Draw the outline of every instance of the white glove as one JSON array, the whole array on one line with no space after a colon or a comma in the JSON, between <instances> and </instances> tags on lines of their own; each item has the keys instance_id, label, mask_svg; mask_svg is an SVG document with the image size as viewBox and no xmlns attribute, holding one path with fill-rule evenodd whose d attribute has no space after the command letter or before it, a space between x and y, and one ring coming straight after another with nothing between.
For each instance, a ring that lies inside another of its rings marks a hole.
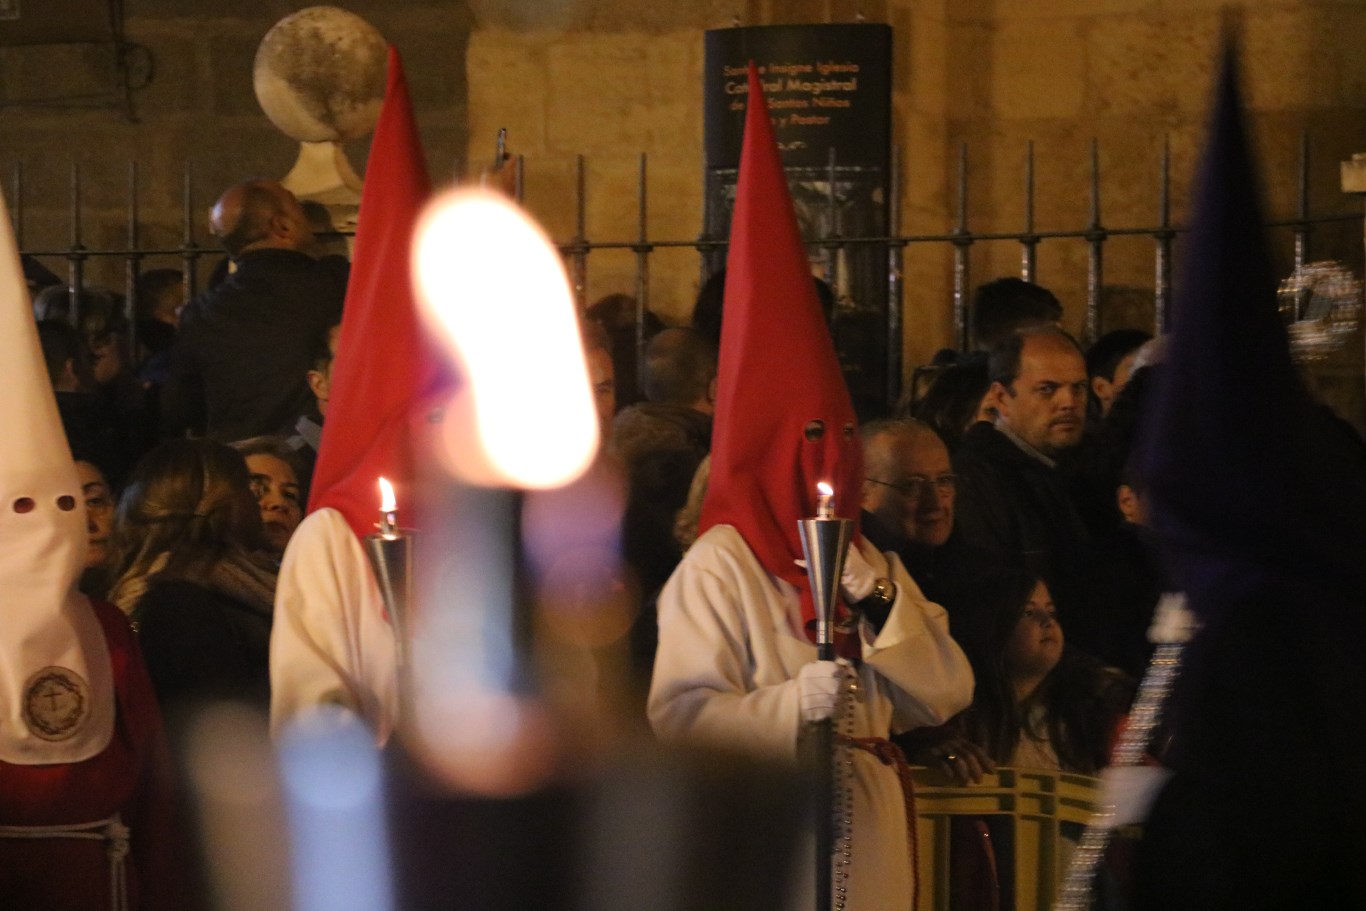
<instances>
[{"instance_id":1,"label":"white glove","mask_svg":"<svg viewBox=\"0 0 1366 911\"><path fill-rule=\"evenodd\" d=\"M849 604L857 604L872 595L880 576L862 555L856 546L851 541L846 555L841 578L841 588Z\"/></svg>"},{"instance_id":2,"label":"white glove","mask_svg":"<svg viewBox=\"0 0 1366 911\"><path fill-rule=\"evenodd\" d=\"M848 666L834 661L814 661L802 667L797 678L799 689L799 703L802 720L809 723L822 721L833 717L838 708L841 697L848 689L847 685L852 673Z\"/></svg>"},{"instance_id":3,"label":"white glove","mask_svg":"<svg viewBox=\"0 0 1366 911\"><path fill-rule=\"evenodd\" d=\"M1098 817L1098 821L1108 829L1141 823L1146 820L1151 806L1163 787L1172 776L1172 772L1164 768L1145 766L1111 766L1102 771L1102 804L1113 807L1112 813L1107 816Z\"/></svg>"},{"instance_id":4,"label":"white glove","mask_svg":"<svg viewBox=\"0 0 1366 911\"><path fill-rule=\"evenodd\" d=\"M1187 608L1185 595L1180 593L1167 593L1162 595L1156 607L1153 619L1147 635L1149 641L1155 644L1174 644L1188 642L1199 628L1199 623L1194 614Z\"/></svg>"}]
</instances>

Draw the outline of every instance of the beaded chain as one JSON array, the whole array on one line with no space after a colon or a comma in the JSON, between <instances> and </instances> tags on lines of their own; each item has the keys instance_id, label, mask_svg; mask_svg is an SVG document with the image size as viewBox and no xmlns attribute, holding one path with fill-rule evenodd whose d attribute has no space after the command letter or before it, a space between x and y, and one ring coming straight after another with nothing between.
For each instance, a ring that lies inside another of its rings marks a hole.
<instances>
[{"instance_id":1,"label":"beaded chain","mask_svg":"<svg viewBox=\"0 0 1366 911\"><path fill-rule=\"evenodd\" d=\"M1157 645L1130 711L1129 721L1113 754L1111 765L1115 767L1138 765L1142 760L1152 736L1160 721L1164 705L1180 673L1182 656L1189 632L1183 629ZM1064 882L1054 906L1054 911L1088 911L1091 905L1092 882L1104 856L1114 829L1115 806L1103 806L1088 824L1072 856ZM1184 599L1179 596L1163 596L1182 600L1172 602L1175 607L1184 611Z\"/></svg>"},{"instance_id":2,"label":"beaded chain","mask_svg":"<svg viewBox=\"0 0 1366 911\"><path fill-rule=\"evenodd\" d=\"M856 676L850 686L848 698L841 700L837 722L837 735L834 739L836 754L832 767L834 778L832 783L835 808L833 858L833 911L845 911L847 900L847 887L852 856L853 802L854 748L840 743L852 739L854 730L854 702L861 696Z\"/></svg>"}]
</instances>

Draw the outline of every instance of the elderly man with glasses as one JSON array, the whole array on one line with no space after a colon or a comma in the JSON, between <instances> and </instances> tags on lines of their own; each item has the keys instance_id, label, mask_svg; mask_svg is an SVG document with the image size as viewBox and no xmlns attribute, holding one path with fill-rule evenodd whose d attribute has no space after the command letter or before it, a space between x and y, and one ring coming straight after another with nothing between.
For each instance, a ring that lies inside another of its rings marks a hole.
<instances>
[{"instance_id":1,"label":"elderly man with glasses","mask_svg":"<svg viewBox=\"0 0 1366 911\"><path fill-rule=\"evenodd\" d=\"M947 448L932 428L916 419L873 421L862 428L865 476L862 507L872 518L872 529L865 515L865 530L875 538L899 535L906 542L924 548L938 548L947 541L953 529L956 477L953 473Z\"/></svg>"},{"instance_id":2,"label":"elderly man with glasses","mask_svg":"<svg viewBox=\"0 0 1366 911\"><path fill-rule=\"evenodd\" d=\"M930 426L918 420L907 418L873 421L860 427L864 459L861 532L880 550L895 552L928 597L953 612L952 579L959 575L957 568L970 556L953 536L957 486L946 444Z\"/></svg>"},{"instance_id":3,"label":"elderly man with glasses","mask_svg":"<svg viewBox=\"0 0 1366 911\"><path fill-rule=\"evenodd\" d=\"M970 581L992 565L990 556L973 548L953 533L958 479L953 472L947 446L930 425L911 418L873 421L860 427L864 459L864 478L860 527L865 538L880 550L895 552L928 599L948 610L951 631L961 642L971 638L988 620L973 609L979 606L970 594ZM964 737L926 731L893 737L914 763L943 767L959 781L979 781L982 775L995 769L990 756Z\"/></svg>"}]
</instances>

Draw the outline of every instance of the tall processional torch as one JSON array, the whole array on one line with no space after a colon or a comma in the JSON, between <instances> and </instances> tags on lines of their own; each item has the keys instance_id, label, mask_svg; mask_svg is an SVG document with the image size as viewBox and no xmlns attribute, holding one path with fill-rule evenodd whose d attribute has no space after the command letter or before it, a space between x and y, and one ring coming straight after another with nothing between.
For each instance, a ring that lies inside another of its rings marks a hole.
<instances>
[{"instance_id":1,"label":"tall processional torch","mask_svg":"<svg viewBox=\"0 0 1366 911\"><path fill-rule=\"evenodd\" d=\"M845 558L852 533L853 520L835 517L832 489L826 482L819 482L816 517L798 519L801 539L817 622L818 660L835 660L834 615ZM816 823L816 898L818 911L827 911L831 907L834 800L834 718L813 723L811 737L817 778Z\"/></svg>"}]
</instances>

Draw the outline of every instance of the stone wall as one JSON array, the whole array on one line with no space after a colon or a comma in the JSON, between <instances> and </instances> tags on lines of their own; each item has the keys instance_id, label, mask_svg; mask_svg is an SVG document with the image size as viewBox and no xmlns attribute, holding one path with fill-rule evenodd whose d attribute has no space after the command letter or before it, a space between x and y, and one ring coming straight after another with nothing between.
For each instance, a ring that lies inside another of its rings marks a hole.
<instances>
[{"instance_id":1,"label":"stone wall","mask_svg":"<svg viewBox=\"0 0 1366 911\"><path fill-rule=\"evenodd\" d=\"M65 249L70 239L70 176L73 161L81 166L85 246L94 249L123 249L127 242L128 162L138 161L140 245L176 249L183 234L183 188L186 161L192 163L193 221L198 243L213 246L206 229L207 208L226 185L253 175L282 177L292 165L299 146L275 129L260 110L252 88L252 62L261 37L279 19L309 4L275 1L235 4L193 0L125 0L127 40L146 49L152 62L150 83L132 94L137 123L128 123L109 93L115 84L114 57L110 45L59 45L0 48L0 173L11 196L14 163L23 164L23 246L37 250ZM432 174L451 175L463 160L466 137L466 79L464 60L472 18L466 4L449 0L361 1L344 5L369 20L402 51ZM123 262L95 257L86 268L98 283L122 287ZM96 107L63 100L43 107L26 103L38 98L65 98L103 93ZM355 168L363 173L369 140L358 140L345 148ZM179 266L177 257L152 257L143 266ZM59 258L44 261L60 273L66 268Z\"/></svg>"},{"instance_id":2,"label":"stone wall","mask_svg":"<svg viewBox=\"0 0 1366 911\"><path fill-rule=\"evenodd\" d=\"M953 45L957 59L977 61L990 75L961 81L947 139L968 142L973 150L974 188L971 209L974 230L1018 230L1023 221L1022 182L1024 144L1035 141L1038 229L1076 229L1090 221L1089 143L1098 140L1103 224L1112 228L1154 224L1162 142L1170 140L1173 220L1182 223L1214 74L1224 3L1138 0L1063 0L1038 4L1021 0L982 0L954 5ZM1241 34L1244 95L1265 179L1264 205L1270 219L1292 218L1299 207L1301 136L1307 134L1311 168L1307 192L1310 213L1359 212L1359 203L1340 192L1337 165L1366 143L1366 61L1358 49L1366 28L1366 7L1359 3L1310 3L1246 0L1234 8ZM1115 238L1106 245L1105 282L1131 303L1103 316L1102 329L1131 324L1150 327L1153 280L1152 242L1145 238ZM1080 327L1086 281L1085 245L1077 240L1041 245L1038 279L1060 293L1073 327ZM1312 379L1342 412L1359 425L1364 419L1359 338ZM1317 228L1310 240L1308 257L1346 259L1359 275L1362 269L1359 223ZM1015 245L998 244L973 261L975 274L984 277L1017 269ZM1272 233L1279 274L1289 274L1294 238L1283 228Z\"/></svg>"},{"instance_id":3,"label":"stone wall","mask_svg":"<svg viewBox=\"0 0 1366 911\"><path fill-rule=\"evenodd\" d=\"M508 126L511 145L526 157L526 201L559 239L575 235L576 154L586 159L586 232L595 240L631 240L638 230L639 154L646 153L649 236L684 241L697 237L702 229L702 147L701 74L704 30L735 24L761 25L855 20L860 5L849 2L774 2L742 4L616 4L619 15L606 18L581 11L547 28L536 22L481 24L471 37L469 64L471 161L487 155L498 126ZM904 231L941 230L944 217L943 167L948 118L947 24L942 3L862 3L865 18L894 25L895 120L901 133L899 154L915 174L906 184L901 215ZM658 251L651 260L650 307L670 322L686 322L700 277L697 253L685 248ZM591 254L586 295L589 300L614 292L635 292L634 256L627 251ZM907 339L937 339L943 332L944 308L917 306L907 309ZM918 286L947 294L947 274L940 265L914 274ZM942 261L942 249L928 255Z\"/></svg>"},{"instance_id":4,"label":"stone wall","mask_svg":"<svg viewBox=\"0 0 1366 911\"><path fill-rule=\"evenodd\" d=\"M1022 182L1025 142L1035 141L1038 225L1041 230L1075 228L1089 222L1089 142L1099 141L1103 223L1112 227L1153 224L1164 136L1172 145L1173 218L1181 221L1214 73L1222 3L1119 0L1034 3L1001 1L955 4L954 43L959 59L976 61L990 72L957 97L949 140L969 142L974 166L973 224L987 230L1017 230L1023 221ZM1310 209L1319 212L1346 212L1352 204L1337 190L1336 167L1366 140L1366 66L1356 46L1366 31L1366 8L1359 4L1307 3L1249 0L1240 5L1245 93L1267 181L1266 206L1273 217L1292 217L1298 203L1297 167L1302 133L1308 130L1311 154ZM1084 246L1079 243L1044 244L1040 252L1040 280L1055 286L1071 310L1084 300ZM1152 289L1150 242L1135 239L1111 242L1106 261L1106 284ZM1011 271L1015 251L1001 248L988 254L981 274ZM1318 246L1323 254L1351 255L1342 242L1351 232L1323 232ZM1289 268L1289 241L1281 235L1282 266Z\"/></svg>"},{"instance_id":5,"label":"stone wall","mask_svg":"<svg viewBox=\"0 0 1366 911\"><path fill-rule=\"evenodd\" d=\"M970 169L969 227L980 234L1023 230L1025 149L1034 142L1036 231L1084 230L1090 223L1090 143L1097 141L1102 225L1115 230L1157 224L1162 148L1170 143L1171 219L1181 224L1215 70L1224 3L1152 0L961 0L957 2L768 2L659 11L656 4L618 4L620 16L570 15L548 28L534 21L474 30L469 67L472 156L484 155L496 125L509 125L528 159L527 200L561 238L573 235L573 155L588 153L587 233L597 239L627 239L635 232L636 152L650 153L650 234L675 239L694 237L700 226L700 31L729 25L735 13L744 25L853 20L857 14L894 25L896 139L902 167L901 228L904 233L943 233L955 224L958 149L966 144ZM1318 214L1356 211L1337 186L1338 162L1366 144L1366 60L1352 44L1366 29L1363 4L1247 0L1233 9L1243 35L1246 100L1267 178L1266 207L1271 218L1290 218L1298 210L1300 138L1307 131L1310 153L1309 209ZM905 359L908 369L953 340L951 248L938 244L911 246L906 256ZM1154 245L1149 238L1116 236L1105 243L1102 329L1153 325ZM1049 240L1038 248L1038 278L1063 298L1069 326L1079 332L1085 318L1087 247L1081 240ZM651 306L672 321L686 320L697 273L692 254L657 255L651 278ZM976 243L971 254L971 284L1020 270L1020 245L1001 241ZM588 297L633 288L631 258L594 253L590 263ZM1360 271L1362 258L1355 224L1316 229L1309 256L1344 258ZM1353 354L1326 384L1344 386L1344 410L1361 420L1360 365ZM1292 236L1284 229L1273 232L1281 271L1290 270ZM665 59L680 70L663 80L655 65Z\"/></svg>"},{"instance_id":6,"label":"stone wall","mask_svg":"<svg viewBox=\"0 0 1366 911\"><path fill-rule=\"evenodd\" d=\"M553 237L565 241L577 235L578 159L584 160L584 235L596 241L633 241L639 233L641 155L645 155L645 223L650 237L685 241L698 235L702 219L701 162L702 123L699 82L702 65L702 29L669 28L649 33L549 33L496 26L474 32L468 58L470 77L469 160L477 166L491 158L498 128L507 128L509 150L524 157L525 200ZM678 322L687 317L698 270L697 254L687 250L661 250L651 258L650 306ZM588 301L617 291L635 294L635 256L625 250L593 252L588 261Z\"/></svg>"},{"instance_id":7,"label":"stone wall","mask_svg":"<svg viewBox=\"0 0 1366 911\"><path fill-rule=\"evenodd\" d=\"M716 27L868 19L895 27L894 120L903 181L898 217L903 233L940 233L954 226L958 149L967 143L970 166L969 226L978 233L1022 228L1025 143L1034 141L1038 230L1076 230L1088 225L1090 143L1098 141L1103 224L1114 229L1155 224L1161 145L1171 142L1172 215L1181 222L1212 80L1223 0L758 0L683 4L636 0L356 0L339 4L368 18L402 51L433 173L439 178L490 160L497 128L508 127L510 150L525 156L526 202L559 241L576 235L576 160L585 155L585 235L596 241L634 241L640 221L637 193L641 153L648 155L648 235L688 242L702 226L702 32ZM123 123L116 110L8 106L39 94L77 93L108 80L112 60L106 48L11 48L0 51L0 169L25 161L25 244L38 249L65 245L69 236L67 190L71 160L84 167L89 246L119 246L124 240L127 161L139 160L144 243L175 245L180 241L182 162L195 161L195 218L203 242L202 213L221 187L248 174L283 175L296 149L263 118L252 94L250 72L255 47L269 26L304 3L260 1L232 14L209 0L126 0L128 37L151 51L155 77L134 96L140 123ZM1266 174L1268 210L1279 218L1295 214L1300 133L1311 136L1310 211L1359 211L1337 186L1338 162L1366 148L1366 58L1355 46L1366 33L1366 6L1357 1L1245 0L1234 8L1242 21L1246 92ZM905 356L908 368L952 341L951 250L939 243L908 249ZM1113 238L1106 245L1105 280L1116 303L1103 314L1102 328L1152 323L1153 244L1145 238ZM686 321L699 274L696 253L685 247L657 250L650 262L650 306L671 322ZM1084 316L1085 244L1057 239L1039 247L1039 280L1059 291L1074 329ZM635 256L628 251L598 251L589 256L586 298L636 290ZM1019 248L1013 242L982 242L972 248L972 283L1019 270ZM1362 263L1357 225L1317 230L1309 253ZM363 139L346 150L360 172L367 156ZM1278 231L1280 266L1288 269L1290 235Z\"/></svg>"}]
</instances>

